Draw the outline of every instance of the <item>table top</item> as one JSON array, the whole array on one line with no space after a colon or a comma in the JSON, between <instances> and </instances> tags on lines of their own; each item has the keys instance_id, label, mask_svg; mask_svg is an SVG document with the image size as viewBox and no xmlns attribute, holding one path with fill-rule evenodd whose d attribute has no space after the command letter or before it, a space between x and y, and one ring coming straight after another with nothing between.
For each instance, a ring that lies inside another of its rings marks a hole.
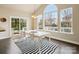
<instances>
[{"instance_id":1,"label":"table top","mask_svg":"<svg viewBox=\"0 0 79 59\"><path fill-rule=\"evenodd\" d=\"M48 34L50 33L42 31L36 30L28 30L30 31L26 31L26 33L35 35L36 36L43 36Z\"/></svg>"}]
</instances>

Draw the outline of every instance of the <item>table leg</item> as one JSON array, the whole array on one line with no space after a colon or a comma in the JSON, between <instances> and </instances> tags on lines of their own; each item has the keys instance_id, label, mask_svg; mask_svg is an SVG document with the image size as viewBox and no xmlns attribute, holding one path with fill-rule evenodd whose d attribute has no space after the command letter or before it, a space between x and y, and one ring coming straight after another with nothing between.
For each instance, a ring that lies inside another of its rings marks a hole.
<instances>
[{"instance_id":1,"label":"table leg","mask_svg":"<svg viewBox=\"0 0 79 59\"><path fill-rule=\"evenodd\" d=\"M51 41L51 38L49 36L49 41Z\"/></svg>"}]
</instances>

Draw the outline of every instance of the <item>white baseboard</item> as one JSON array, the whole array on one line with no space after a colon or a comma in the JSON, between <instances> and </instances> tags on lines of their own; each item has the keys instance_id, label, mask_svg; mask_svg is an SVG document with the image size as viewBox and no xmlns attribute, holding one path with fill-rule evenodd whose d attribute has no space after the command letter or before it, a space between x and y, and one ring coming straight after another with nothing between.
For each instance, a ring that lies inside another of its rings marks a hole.
<instances>
[{"instance_id":1,"label":"white baseboard","mask_svg":"<svg viewBox=\"0 0 79 59\"><path fill-rule=\"evenodd\" d=\"M54 39L67 42L72 43L78 45L79 45L79 42L77 41L69 40L56 37L52 36L48 36L48 34L46 37L54 38Z\"/></svg>"}]
</instances>

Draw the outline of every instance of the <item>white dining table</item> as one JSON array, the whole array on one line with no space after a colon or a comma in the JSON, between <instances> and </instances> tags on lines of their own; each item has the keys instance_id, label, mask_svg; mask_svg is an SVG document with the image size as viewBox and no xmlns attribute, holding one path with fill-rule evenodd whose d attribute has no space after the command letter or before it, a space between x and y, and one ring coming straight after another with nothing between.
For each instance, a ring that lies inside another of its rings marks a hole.
<instances>
[{"instance_id":1,"label":"white dining table","mask_svg":"<svg viewBox=\"0 0 79 59\"><path fill-rule=\"evenodd\" d=\"M25 35L29 34L31 36L41 38L46 37L44 36L49 35L49 32L42 31L36 30L29 30L24 32L27 34Z\"/></svg>"}]
</instances>

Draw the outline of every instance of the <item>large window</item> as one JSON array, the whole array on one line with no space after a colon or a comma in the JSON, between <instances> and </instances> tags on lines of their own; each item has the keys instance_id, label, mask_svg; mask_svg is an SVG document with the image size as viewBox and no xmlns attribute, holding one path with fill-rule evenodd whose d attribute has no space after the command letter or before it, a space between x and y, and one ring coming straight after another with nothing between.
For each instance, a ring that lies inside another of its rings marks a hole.
<instances>
[{"instance_id":1,"label":"large window","mask_svg":"<svg viewBox=\"0 0 79 59\"><path fill-rule=\"evenodd\" d=\"M62 31L60 32L67 33L72 33L72 8L67 8L62 10L61 9L60 16L60 20L61 24L60 22L61 25L60 30Z\"/></svg>"},{"instance_id":2,"label":"large window","mask_svg":"<svg viewBox=\"0 0 79 59\"><path fill-rule=\"evenodd\" d=\"M21 32L19 31L26 30L26 18L20 17L11 17L11 27L14 34L19 34Z\"/></svg>"},{"instance_id":3,"label":"large window","mask_svg":"<svg viewBox=\"0 0 79 59\"><path fill-rule=\"evenodd\" d=\"M43 20L42 15L39 15L36 17L37 21L37 29L43 29Z\"/></svg>"},{"instance_id":4,"label":"large window","mask_svg":"<svg viewBox=\"0 0 79 59\"><path fill-rule=\"evenodd\" d=\"M58 11L56 6L51 4L52 5L47 5L45 9L44 8L43 17L45 24L45 28L44 26L45 30L54 31L58 31Z\"/></svg>"},{"instance_id":5,"label":"large window","mask_svg":"<svg viewBox=\"0 0 79 59\"><path fill-rule=\"evenodd\" d=\"M58 11L58 10L57 6L53 4L50 4L46 6L44 10L42 15L37 16L36 20L37 18L37 28L47 30L45 31L58 32L63 33L72 34L73 32L73 13L72 13L73 11L72 7L63 9L60 9L60 12L59 12ZM60 13L61 14L59 14L57 13Z\"/></svg>"}]
</instances>

